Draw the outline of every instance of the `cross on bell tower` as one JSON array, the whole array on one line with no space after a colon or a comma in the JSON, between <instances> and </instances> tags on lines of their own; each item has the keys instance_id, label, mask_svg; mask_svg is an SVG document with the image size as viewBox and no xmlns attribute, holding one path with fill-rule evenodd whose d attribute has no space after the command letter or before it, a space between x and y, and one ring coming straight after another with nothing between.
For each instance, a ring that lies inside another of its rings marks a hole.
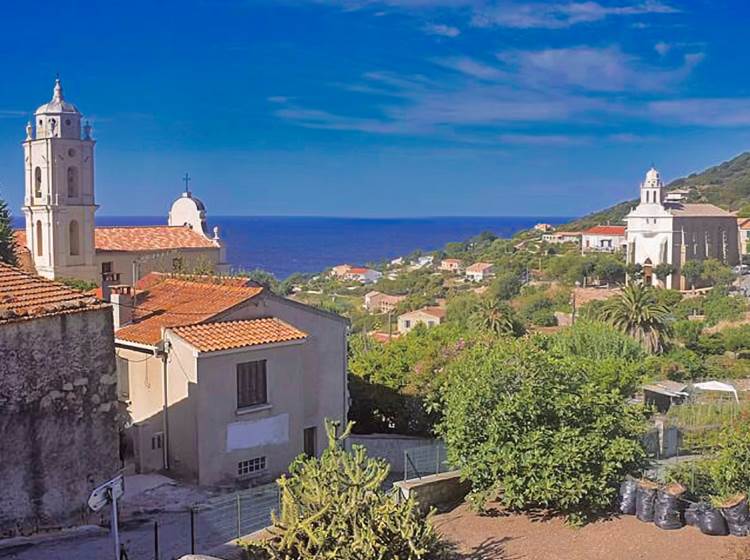
<instances>
[{"instance_id":1,"label":"cross on bell tower","mask_svg":"<svg viewBox=\"0 0 750 560\"><path fill-rule=\"evenodd\" d=\"M189 195L190 193L189 183L192 179L187 172L186 172L182 180L185 184L185 193Z\"/></svg>"}]
</instances>

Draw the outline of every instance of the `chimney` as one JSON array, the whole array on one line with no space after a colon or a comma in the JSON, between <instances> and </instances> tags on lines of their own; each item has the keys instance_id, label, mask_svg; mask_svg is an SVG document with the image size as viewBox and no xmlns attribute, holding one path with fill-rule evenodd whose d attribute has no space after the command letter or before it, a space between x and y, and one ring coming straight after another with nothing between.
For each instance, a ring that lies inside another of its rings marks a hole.
<instances>
[{"instance_id":1,"label":"chimney","mask_svg":"<svg viewBox=\"0 0 750 560\"><path fill-rule=\"evenodd\" d=\"M114 330L116 331L132 322L133 318L135 304L134 297L134 291L132 287L127 285L113 285L109 287L111 291L110 300L113 310Z\"/></svg>"}]
</instances>

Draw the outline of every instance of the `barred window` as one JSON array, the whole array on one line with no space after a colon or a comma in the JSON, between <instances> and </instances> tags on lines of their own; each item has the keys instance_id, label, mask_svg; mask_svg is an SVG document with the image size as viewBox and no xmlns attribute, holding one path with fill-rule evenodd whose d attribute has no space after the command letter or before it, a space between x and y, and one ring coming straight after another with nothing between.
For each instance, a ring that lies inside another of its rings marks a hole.
<instances>
[{"instance_id":1,"label":"barred window","mask_svg":"<svg viewBox=\"0 0 750 560\"><path fill-rule=\"evenodd\" d=\"M267 403L266 362L266 360L257 361L241 363L237 365L237 408L243 408Z\"/></svg>"},{"instance_id":2,"label":"barred window","mask_svg":"<svg viewBox=\"0 0 750 560\"><path fill-rule=\"evenodd\" d=\"M238 462L238 476L241 477L266 470L266 457L262 456Z\"/></svg>"}]
</instances>

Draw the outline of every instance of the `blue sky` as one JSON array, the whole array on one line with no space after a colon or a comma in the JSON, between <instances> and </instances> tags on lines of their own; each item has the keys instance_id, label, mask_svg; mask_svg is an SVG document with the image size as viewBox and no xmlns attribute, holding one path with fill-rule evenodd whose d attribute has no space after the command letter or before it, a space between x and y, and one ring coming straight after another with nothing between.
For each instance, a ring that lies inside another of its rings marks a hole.
<instances>
[{"instance_id":1,"label":"blue sky","mask_svg":"<svg viewBox=\"0 0 750 560\"><path fill-rule=\"evenodd\" d=\"M50 97L55 73L60 72L67 97L91 119L97 143L97 195L102 215L165 215L186 170L193 176L192 188L207 204L210 214L362 216L472 215L577 215L634 196L643 173L653 161L667 178L678 177L732 157L750 147L750 79L746 24L750 11L744 2L560 0L538 2L481 0L241 0L92 2L44 2L8 2L0 26L3 78L0 82L0 193L17 212L22 202L22 140L29 113Z\"/></svg>"}]
</instances>

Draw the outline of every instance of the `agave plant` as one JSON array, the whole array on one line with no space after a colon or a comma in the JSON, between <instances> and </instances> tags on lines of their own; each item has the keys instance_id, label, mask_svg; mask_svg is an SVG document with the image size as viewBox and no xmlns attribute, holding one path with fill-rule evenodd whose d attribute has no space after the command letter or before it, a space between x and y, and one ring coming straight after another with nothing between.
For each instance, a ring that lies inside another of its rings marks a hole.
<instances>
[{"instance_id":1,"label":"agave plant","mask_svg":"<svg viewBox=\"0 0 750 560\"><path fill-rule=\"evenodd\" d=\"M620 330L636 339L648 352L657 353L663 350L667 339L671 333L671 323L670 310L664 305L658 303L653 288L634 283L626 287L619 296L609 299L602 308L601 318Z\"/></svg>"}]
</instances>

